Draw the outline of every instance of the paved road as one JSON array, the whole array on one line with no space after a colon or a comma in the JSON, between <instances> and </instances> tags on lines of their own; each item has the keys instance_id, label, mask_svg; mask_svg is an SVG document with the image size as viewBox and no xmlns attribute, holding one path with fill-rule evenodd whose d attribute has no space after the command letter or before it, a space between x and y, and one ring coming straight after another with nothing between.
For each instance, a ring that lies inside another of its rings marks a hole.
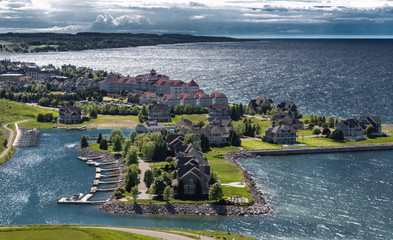
<instances>
[{"instance_id":1,"label":"paved road","mask_svg":"<svg viewBox=\"0 0 393 240\"><path fill-rule=\"evenodd\" d=\"M195 238L189 237L184 236L173 233L163 232L151 230L141 229L128 228L112 227L92 227L80 226L83 228L94 228L111 230L122 231L137 234L168 240L195 240ZM213 240L214 238L207 237L201 236L200 240L201 239L206 240ZM194 234L182 233L183 234L187 234L191 236L195 236Z\"/></svg>"},{"instance_id":2,"label":"paved road","mask_svg":"<svg viewBox=\"0 0 393 240\"><path fill-rule=\"evenodd\" d=\"M150 199L149 196L149 194L146 194L146 193L148 189L146 185L143 180L144 179L144 175L146 171L150 169L150 165L141 159L139 159L139 163L138 165L141 171L140 176L139 175L140 182L138 186L138 189L140 193L138 197L140 199Z\"/></svg>"},{"instance_id":3,"label":"paved road","mask_svg":"<svg viewBox=\"0 0 393 240\"><path fill-rule=\"evenodd\" d=\"M0 159L1 158L7 154L13 145L14 143L14 138L15 132L11 129L7 127L7 125L15 123L17 124L18 123L28 121L26 120L19 120L21 121L11 122L13 123L8 123L2 126L4 127L4 128L10 132L8 140L7 147L0 155Z\"/></svg>"}]
</instances>

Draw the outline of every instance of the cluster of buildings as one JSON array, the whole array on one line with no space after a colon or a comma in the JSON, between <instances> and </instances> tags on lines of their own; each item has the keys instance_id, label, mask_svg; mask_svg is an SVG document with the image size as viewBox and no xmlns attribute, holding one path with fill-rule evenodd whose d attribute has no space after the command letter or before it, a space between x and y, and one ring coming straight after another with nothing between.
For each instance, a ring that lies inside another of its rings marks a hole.
<instances>
[{"instance_id":1,"label":"cluster of buildings","mask_svg":"<svg viewBox=\"0 0 393 240\"><path fill-rule=\"evenodd\" d=\"M54 66L50 64L44 68L41 69L38 65L34 63L24 62L12 62L9 60L1 60L0 63L3 67L4 66L10 65L14 67L8 68L4 68L0 69L0 88L6 89L8 91L11 86L17 86L20 91L25 91L29 85L34 85L50 83L54 87L59 90L68 92L82 90L99 87L98 83L94 82L93 79L87 78L68 78L64 76L60 76L56 75L55 68ZM70 65L63 65L61 69L71 68L75 70L77 69L76 66Z\"/></svg>"},{"instance_id":2,"label":"cluster of buildings","mask_svg":"<svg viewBox=\"0 0 393 240\"><path fill-rule=\"evenodd\" d=\"M379 136L383 136L381 120L379 117L373 116L362 116L358 119L356 118L344 120L339 123L336 127L336 128L341 130L343 133L345 139L352 141L357 141L366 140L367 136L365 131L368 126L373 126L373 131L371 135L376 137Z\"/></svg>"},{"instance_id":3,"label":"cluster of buildings","mask_svg":"<svg viewBox=\"0 0 393 240\"><path fill-rule=\"evenodd\" d=\"M228 99L225 94L215 92L207 95L203 90L200 89L198 84L193 80L187 83L181 80L170 80L168 76L159 74L153 69L149 73L132 77L125 77L118 75L111 75L106 79L99 82L100 89L105 91L109 94L118 94L122 91L126 90L130 94L140 94L139 103L144 104L148 104L153 102L153 100L166 105L171 108L177 105L185 106L189 105L193 107L199 106L204 107L210 107L215 104L228 104Z\"/></svg>"},{"instance_id":4,"label":"cluster of buildings","mask_svg":"<svg viewBox=\"0 0 393 240\"><path fill-rule=\"evenodd\" d=\"M66 124L78 124L82 122L83 122L82 117L82 113L80 108L72 106L63 106L59 108L59 116L57 119L57 123Z\"/></svg>"}]
</instances>

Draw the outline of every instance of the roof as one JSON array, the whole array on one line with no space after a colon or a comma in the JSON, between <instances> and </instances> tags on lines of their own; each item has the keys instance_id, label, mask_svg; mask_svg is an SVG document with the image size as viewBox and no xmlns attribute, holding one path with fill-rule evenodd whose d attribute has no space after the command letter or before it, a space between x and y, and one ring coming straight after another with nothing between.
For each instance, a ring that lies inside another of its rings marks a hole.
<instances>
[{"instance_id":1,"label":"roof","mask_svg":"<svg viewBox=\"0 0 393 240\"><path fill-rule=\"evenodd\" d=\"M161 99L163 101L167 101L172 99L175 100L177 99L175 95L169 94L164 94Z\"/></svg>"},{"instance_id":2,"label":"roof","mask_svg":"<svg viewBox=\"0 0 393 240\"><path fill-rule=\"evenodd\" d=\"M297 131L293 126L287 125L277 125L273 127L272 131L273 133L284 132L297 132Z\"/></svg>"},{"instance_id":3,"label":"roof","mask_svg":"<svg viewBox=\"0 0 393 240\"><path fill-rule=\"evenodd\" d=\"M165 104L151 104L153 105L149 105L149 111L162 110L168 110L169 112L169 107Z\"/></svg>"},{"instance_id":4,"label":"roof","mask_svg":"<svg viewBox=\"0 0 393 240\"><path fill-rule=\"evenodd\" d=\"M370 121L375 122L373 123L377 124L381 122L381 118L376 116L362 116L359 118L359 122L366 120L370 122L371 123Z\"/></svg>"},{"instance_id":5,"label":"roof","mask_svg":"<svg viewBox=\"0 0 393 240\"><path fill-rule=\"evenodd\" d=\"M156 95L157 94L150 92L144 92L140 97L140 99L149 98L154 94L155 97Z\"/></svg>"},{"instance_id":6,"label":"roof","mask_svg":"<svg viewBox=\"0 0 393 240\"><path fill-rule=\"evenodd\" d=\"M218 111L229 110L229 105L223 104L213 104L211 107L211 109L217 110Z\"/></svg>"},{"instance_id":7,"label":"roof","mask_svg":"<svg viewBox=\"0 0 393 240\"><path fill-rule=\"evenodd\" d=\"M349 128L359 128L358 122L359 123L357 119L356 118L354 119L349 119L341 121L340 123L343 124Z\"/></svg>"},{"instance_id":8,"label":"roof","mask_svg":"<svg viewBox=\"0 0 393 240\"><path fill-rule=\"evenodd\" d=\"M188 85L191 86L195 86L199 87L199 85L193 80L191 80Z\"/></svg>"},{"instance_id":9,"label":"roof","mask_svg":"<svg viewBox=\"0 0 393 240\"><path fill-rule=\"evenodd\" d=\"M78 114L81 114L81 112L80 108L72 106L62 106L59 108L59 112L63 110L64 111L68 113L72 113L74 112Z\"/></svg>"}]
</instances>

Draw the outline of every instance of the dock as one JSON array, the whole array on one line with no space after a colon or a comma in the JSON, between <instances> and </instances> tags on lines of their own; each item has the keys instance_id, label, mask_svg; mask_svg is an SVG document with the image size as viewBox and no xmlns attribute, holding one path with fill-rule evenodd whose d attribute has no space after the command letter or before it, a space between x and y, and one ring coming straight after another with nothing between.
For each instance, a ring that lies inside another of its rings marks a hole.
<instances>
[{"instance_id":1,"label":"dock","mask_svg":"<svg viewBox=\"0 0 393 240\"><path fill-rule=\"evenodd\" d=\"M23 147L28 146L38 146L40 141L40 131L37 129L28 130L30 129L20 129L20 133L21 135L19 139L16 143L15 146Z\"/></svg>"},{"instance_id":2,"label":"dock","mask_svg":"<svg viewBox=\"0 0 393 240\"><path fill-rule=\"evenodd\" d=\"M91 195L92 194L98 192L112 192L116 191L116 188L108 188L100 189L96 187L92 187L90 190Z\"/></svg>"},{"instance_id":3,"label":"dock","mask_svg":"<svg viewBox=\"0 0 393 240\"><path fill-rule=\"evenodd\" d=\"M88 200L94 195L92 194L86 194L82 199L78 200L71 200L67 198L61 198L56 202L59 204L103 204L109 200Z\"/></svg>"},{"instance_id":4,"label":"dock","mask_svg":"<svg viewBox=\"0 0 393 240\"><path fill-rule=\"evenodd\" d=\"M97 160L103 158L103 155L99 155L101 156L90 156L86 157L80 156L77 157L78 159L84 161Z\"/></svg>"},{"instance_id":5,"label":"dock","mask_svg":"<svg viewBox=\"0 0 393 240\"><path fill-rule=\"evenodd\" d=\"M93 166L99 167L100 166L104 166L117 164L121 163L119 161L107 162L100 163L95 161L89 160L87 160L87 164Z\"/></svg>"},{"instance_id":6,"label":"dock","mask_svg":"<svg viewBox=\"0 0 393 240\"><path fill-rule=\"evenodd\" d=\"M68 127L67 126L66 131L73 130L77 130L82 131L87 129L87 127L85 124L84 126L76 127Z\"/></svg>"},{"instance_id":7,"label":"dock","mask_svg":"<svg viewBox=\"0 0 393 240\"><path fill-rule=\"evenodd\" d=\"M94 180L93 181L93 186L98 186L100 184L114 184L122 182L120 181L122 180L108 181L101 181L96 179Z\"/></svg>"}]
</instances>

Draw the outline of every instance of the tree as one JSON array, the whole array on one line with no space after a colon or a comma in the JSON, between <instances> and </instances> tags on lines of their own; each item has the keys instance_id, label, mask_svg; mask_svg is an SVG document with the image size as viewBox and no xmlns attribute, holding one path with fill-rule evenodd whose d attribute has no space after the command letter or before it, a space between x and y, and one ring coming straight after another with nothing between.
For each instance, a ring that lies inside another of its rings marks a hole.
<instances>
[{"instance_id":1,"label":"tree","mask_svg":"<svg viewBox=\"0 0 393 240\"><path fill-rule=\"evenodd\" d=\"M154 150L152 158L153 161L165 161L167 154L167 146L166 142L160 141L156 141L155 144Z\"/></svg>"},{"instance_id":2,"label":"tree","mask_svg":"<svg viewBox=\"0 0 393 240\"><path fill-rule=\"evenodd\" d=\"M210 143L209 139L204 132L199 135L199 139L201 140L201 146L202 152L206 153L206 152L210 151Z\"/></svg>"},{"instance_id":3,"label":"tree","mask_svg":"<svg viewBox=\"0 0 393 240\"><path fill-rule=\"evenodd\" d=\"M138 169L137 165L133 164L128 167L127 170L125 178L125 187L126 191L130 192L132 188L133 187L138 185L139 183L138 173Z\"/></svg>"},{"instance_id":4,"label":"tree","mask_svg":"<svg viewBox=\"0 0 393 240\"><path fill-rule=\"evenodd\" d=\"M210 175L210 177L209 184L212 185L217 182L218 178L217 173L218 172L212 171Z\"/></svg>"},{"instance_id":5,"label":"tree","mask_svg":"<svg viewBox=\"0 0 393 240\"><path fill-rule=\"evenodd\" d=\"M328 128L324 128L322 132L323 135L326 135L326 137L330 137L328 136L331 134L331 130Z\"/></svg>"},{"instance_id":6,"label":"tree","mask_svg":"<svg viewBox=\"0 0 393 240\"><path fill-rule=\"evenodd\" d=\"M130 193L134 201L135 204L138 197L139 192L138 190L138 186L135 186L131 188L131 192Z\"/></svg>"},{"instance_id":7,"label":"tree","mask_svg":"<svg viewBox=\"0 0 393 240\"><path fill-rule=\"evenodd\" d=\"M44 122L44 115L40 113L39 113L37 117L37 122Z\"/></svg>"},{"instance_id":8,"label":"tree","mask_svg":"<svg viewBox=\"0 0 393 240\"><path fill-rule=\"evenodd\" d=\"M163 192L163 199L168 202L169 202L172 196L172 191L171 186L167 185L169 186L166 186Z\"/></svg>"},{"instance_id":9,"label":"tree","mask_svg":"<svg viewBox=\"0 0 393 240\"><path fill-rule=\"evenodd\" d=\"M138 119L139 123L143 123L144 121L144 117L142 112L141 110L138 114Z\"/></svg>"},{"instance_id":10,"label":"tree","mask_svg":"<svg viewBox=\"0 0 393 240\"><path fill-rule=\"evenodd\" d=\"M152 170L149 169L145 171L144 177L143 181L144 179L144 182L149 189L152 184L154 180L154 178Z\"/></svg>"},{"instance_id":11,"label":"tree","mask_svg":"<svg viewBox=\"0 0 393 240\"><path fill-rule=\"evenodd\" d=\"M365 131L367 135L367 137L371 137L371 136L374 131L374 127L372 125L368 125L365 130Z\"/></svg>"},{"instance_id":12,"label":"tree","mask_svg":"<svg viewBox=\"0 0 393 240\"><path fill-rule=\"evenodd\" d=\"M144 143L143 144L141 151L142 155L148 160L152 160L152 158L154 154L155 147L155 143L153 141L149 141Z\"/></svg>"},{"instance_id":13,"label":"tree","mask_svg":"<svg viewBox=\"0 0 393 240\"><path fill-rule=\"evenodd\" d=\"M187 145L191 143L192 144L194 143L196 139L194 134L190 133L192 134L186 134L184 137L183 145Z\"/></svg>"},{"instance_id":14,"label":"tree","mask_svg":"<svg viewBox=\"0 0 393 240\"><path fill-rule=\"evenodd\" d=\"M197 179L196 183L195 192L195 197L200 198L202 195L202 185L200 179Z\"/></svg>"},{"instance_id":15,"label":"tree","mask_svg":"<svg viewBox=\"0 0 393 240\"><path fill-rule=\"evenodd\" d=\"M88 147L88 137L84 135L81 137L81 147L83 148Z\"/></svg>"},{"instance_id":16,"label":"tree","mask_svg":"<svg viewBox=\"0 0 393 240\"><path fill-rule=\"evenodd\" d=\"M101 150L107 150L108 148L108 144L106 139L102 139L102 140L99 147Z\"/></svg>"},{"instance_id":17,"label":"tree","mask_svg":"<svg viewBox=\"0 0 393 240\"><path fill-rule=\"evenodd\" d=\"M181 199L184 195L184 183L182 179L180 179L178 183L178 187L177 192L178 195Z\"/></svg>"},{"instance_id":18,"label":"tree","mask_svg":"<svg viewBox=\"0 0 393 240\"><path fill-rule=\"evenodd\" d=\"M155 194L159 194L159 195L163 194L164 189L166 188L167 184L162 176L158 176L160 177L156 177L152 185Z\"/></svg>"},{"instance_id":19,"label":"tree","mask_svg":"<svg viewBox=\"0 0 393 240\"><path fill-rule=\"evenodd\" d=\"M126 157L131 147L131 143L130 140L126 140L123 145L122 152L122 156L125 157Z\"/></svg>"},{"instance_id":20,"label":"tree","mask_svg":"<svg viewBox=\"0 0 393 240\"><path fill-rule=\"evenodd\" d=\"M122 140L120 136L116 136L113 140L113 151L116 152L121 152L122 150Z\"/></svg>"},{"instance_id":21,"label":"tree","mask_svg":"<svg viewBox=\"0 0 393 240\"><path fill-rule=\"evenodd\" d=\"M97 139L97 143L101 143L102 139L103 139L102 132L100 132Z\"/></svg>"},{"instance_id":22,"label":"tree","mask_svg":"<svg viewBox=\"0 0 393 240\"><path fill-rule=\"evenodd\" d=\"M238 135L232 128L229 133L229 144L232 146L237 146L237 147L241 146L241 140L239 135Z\"/></svg>"},{"instance_id":23,"label":"tree","mask_svg":"<svg viewBox=\"0 0 393 240\"><path fill-rule=\"evenodd\" d=\"M143 116L147 116L148 114L148 107L145 103L144 105L143 103L141 111L143 115Z\"/></svg>"},{"instance_id":24,"label":"tree","mask_svg":"<svg viewBox=\"0 0 393 240\"><path fill-rule=\"evenodd\" d=\"M138 160L137 149L135 147L131 147L133 148L130 148L126 156L125 161L127 166L134 164L138 164Z\"/></svg>"},{"instance_id":25,"label":"tree","mask_svg":"<svg viewBox=\"0 0 393 240\"><path fill-rule=\"evenodd\" d=\"M315 128L312 133L314 133L312 134L319 136L317 135L321 134L321 130L319 128Z\"/></svg>"},{"instance_id":26,"label":"tree","mask_svg":"<svg viewBox=\"0 0 393 240\"><path fill-rule=\"evenodd\" d=\"M200 128L202 128L206 125L205 124L204 120L201 120L197 122L197 126Z\"/></svg>"},{"instance_id":27,"label":"tree","mask_svg":"<svg viewBox=\"0 0 393 240\"><path fill-rule=\"evenodd\" d=\"M131 132L130 136L130 140L131 144L134 144L136 136L138 135L136 131L132 131L134 132Z\"/></svg>"},{"instance_id":28,"label":"tree","mask_svg":"<svg viewBox=\"0 0 393 240\"><path fill-rule=\"evenodd\" d=\"M7 139L4 139L3 143L3 147L7 147L8 141Z\"/></svg>"},{"instance_id":29,"label":"tree","mask_svg":"<svg viewBox=\"0 0 393 240\"><path fill-rule=\"evenodd\" d=\"M213 200L217 202L219 200L223 197L222 187L221 187L220 183L216 182L218 183L213 184L209 192L209 200Z\"/></svg>"},{"instance_id":30,"label":"tree","mask_svg":"<svg viewBox=\"0 0 393 240\"><path fill-rule=\"evenodd\" d=\"M119 136L121 141L122 140L125 138L123 132L120 130L114 130L111 132L110 141L113 142L114 142L114 139L118 136Z\"/></svg>"},{"instance_id":31,"label":"tree","mask_svg":"<svg viewBox=\"0 0 393 240\"><path fill-rule=\"evenodd\" d=\"M336 129L331 135L331 138L334 140L339 141L343 141L344 139L344 135L342 131L340 129Z\"/></svg>"}]
</instances>

